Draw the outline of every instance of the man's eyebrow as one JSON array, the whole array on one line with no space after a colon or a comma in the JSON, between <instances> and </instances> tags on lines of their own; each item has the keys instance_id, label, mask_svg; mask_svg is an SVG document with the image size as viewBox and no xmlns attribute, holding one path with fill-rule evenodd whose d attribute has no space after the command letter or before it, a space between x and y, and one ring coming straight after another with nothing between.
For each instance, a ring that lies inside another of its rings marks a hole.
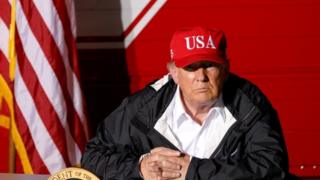
<instances>
[{"instance_id":1,"label":"man's eyebrow","mask_svg":"<svg viewBox=\"0 0 320 180\"><path fill-rule=\"evenodd\" d=\"M191 64L183 68L186 70L195 70L202 67L203 68L214 67L212 66L216 67L220 67L221 65L217 63L211 62L200 62L202 63L197 63Z\"/></svg>"}]
</instances>

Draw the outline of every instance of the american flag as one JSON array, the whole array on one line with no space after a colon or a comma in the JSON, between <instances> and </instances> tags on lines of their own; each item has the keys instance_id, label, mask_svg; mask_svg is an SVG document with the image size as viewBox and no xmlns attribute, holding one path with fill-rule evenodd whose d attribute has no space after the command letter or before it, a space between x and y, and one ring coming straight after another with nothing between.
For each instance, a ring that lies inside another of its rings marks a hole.
<instances>
[{"instance_id":1,"label":"american flag","mask_svg":"<svg viewBox=\"0 0 320 180\"><path fill-rule=\"evenodd\" d=\"M44 174L52 174L66 167L74 166L80 163L80 159L83 152L85 144L88 139L88 129L79 80L79 75L77 53L75 38L76 34L74 0L0 0L0 126L11 130L15 147L25 173ZM9 50L15 50L13 55L8 54ZM13 43L9 47L9 36ZM15 73L11 80L10 73ZM9 26L13 21L13 26Z\"/></svg>"}]
</instances>

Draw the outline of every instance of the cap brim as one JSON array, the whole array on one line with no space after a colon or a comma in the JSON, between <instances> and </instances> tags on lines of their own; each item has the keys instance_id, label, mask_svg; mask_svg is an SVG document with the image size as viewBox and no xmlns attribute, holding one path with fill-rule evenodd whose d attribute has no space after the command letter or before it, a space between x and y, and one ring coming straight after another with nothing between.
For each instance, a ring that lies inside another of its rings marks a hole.
<instances>
[{"instance_id":1,"label":"cap brim","mask_svg":"<svg viewBox=\"0 0 320 180\"><path fill-rule=\"evenodd\" d=\"M227 60L226 59L219 56L205 55L194 55L190 56L179 59L174 60L176 67L182 68L194 63L204 61L209 61L214 62L220 64L225 64Z\"/></svg>"}]
</instances>

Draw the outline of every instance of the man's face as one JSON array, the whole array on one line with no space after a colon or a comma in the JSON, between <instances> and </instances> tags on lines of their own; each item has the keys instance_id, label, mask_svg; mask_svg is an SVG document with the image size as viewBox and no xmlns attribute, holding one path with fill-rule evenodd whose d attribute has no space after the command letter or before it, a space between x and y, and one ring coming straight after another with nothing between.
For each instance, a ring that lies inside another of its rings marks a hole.
<instances>
[{"instance_id":1,"label":"man's face","mask_svg":"<svg viewBox=\"0 0 320 180\"><path fill-rule=\"evenodd\" d=\"M206 105L204 104L210 103L214 100L218 98L221 92L224 80L226 76L226 72L223 65L220 65L212 62L202 61L200 62L194 63L183 68L174 67L170 72L174 80L180 87L183 100L187 103L196 104L201 104Z\"/></svg>"}]
</instances>

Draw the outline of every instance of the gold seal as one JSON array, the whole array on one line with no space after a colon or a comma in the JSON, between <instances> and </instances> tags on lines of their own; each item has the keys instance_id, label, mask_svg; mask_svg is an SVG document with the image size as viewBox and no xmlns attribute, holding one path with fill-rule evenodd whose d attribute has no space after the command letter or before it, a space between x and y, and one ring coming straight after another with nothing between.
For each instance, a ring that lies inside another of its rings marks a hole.
<instances>
[{"instance_id":1,"label":"gold seal","mask_svg":"<svg viewBox=\"0 0 320 180\"><path fill-rule=\"evenodd\" d=\"M47 180L99 180L99 178L92 173L84 169L72 167L68 168L63 169L49 177L49 179Z\"/></svg>"}]
</instances>

